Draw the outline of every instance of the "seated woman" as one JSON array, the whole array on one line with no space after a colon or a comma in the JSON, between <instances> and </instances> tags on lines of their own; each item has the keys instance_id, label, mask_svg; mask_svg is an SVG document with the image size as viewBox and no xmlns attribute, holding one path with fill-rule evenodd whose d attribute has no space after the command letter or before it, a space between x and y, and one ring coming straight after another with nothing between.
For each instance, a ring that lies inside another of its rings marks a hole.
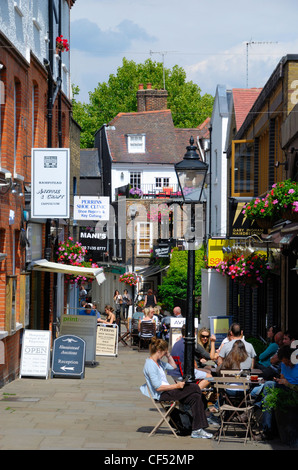
<instances>
[{"instance_id":1,"label":"seated woman","mask_svg":"<svg viewBox=\"0 0 298 470\"><path fill-rule=\"evenodd\" d=\"M208 427L208 422L206 417L200 388L195 383L185 384L185 382L178 382L173 384L169 384L164 371L176 369L176 365L174 360L168 351L168 343L162 339L152 338L150 348L150 357L146 360L144 368L144 373L147 383L139 388L144 395L149 396L147 386L152 396L155 400L168 401L177 400L183 404L188 404L191 409L193 418L191 438L205 438L209 439L213 437L213 434L205 432L204 428ZM168 363L160 360L166 356Z\"/></svg>"},{"instance_id":2,"label":"seated woman","mask_svg":"<svg viewBox=\"0 0 298 470\"><path fill-rule=\"evenodd\" d=\"M152 323L156 324L154 318L154 309L150 307L148 308L144 308L144 314L143 318L140 318L138 324L138 329L140 335L141 326L141 323ZM151 335L147 337L151 337L153 335ZM143 335L144 337L146 336L144 335Z\"/></svg>"},{"instance_id":3,"label":"seated woman","mask_svg":"<svg viewBox=\"0 0 298 470\"><path fill-rule=\"evenodd\" d=\"M98 318L97 321L98 323L111 324L109 325L116 324L116 317L114 313L113 314L114 310L110 305L106 305L105 308L105 313L107 316L105 320Z\"/></svg>"},{"instance_id":4,"label":"seated woman","mask_svg":"<svg viewBox=\"0 0 298 470\"><path fill-rule=\"evenodd\" d=\"M223 360L221 364L218 368L217 371L224 370L242 370L251 368L251 361L246 351L244 343L240 340L236 340L233 345L232 349L228 354Z\"/></svg>"},{"instance_id":5,"label":"seated woman","mask_svg":"<svg viewBox=\"0 0 298 470\"><path fill-rule=\"evenodd\" d=\"M223 360L221 364L216 371L220 373L221 370L240 370L249 369L251 366L251 362L246 351L244 343L240 340L236 340L231 350L228 354ZM236 396L242 395L243 392L236 389L235 388L231 389L227 388L227 393L231 396L238 397ZM231 383L232 385L232 378Z\"/></svg>"},{"instance_id":6,"label":"seated woman","mask_svg":"<svg viewBox=\"0 0 298 470\"><path fill-rule=\"evenodd\" d=\"M195 357L202 367L209 361L217 361L218 354L215 349L215 345L216 337L210 334L210 330L206 328L202 328L198 334L198 340L197 345L195 349Z\"/></svg>"}]
</instances>

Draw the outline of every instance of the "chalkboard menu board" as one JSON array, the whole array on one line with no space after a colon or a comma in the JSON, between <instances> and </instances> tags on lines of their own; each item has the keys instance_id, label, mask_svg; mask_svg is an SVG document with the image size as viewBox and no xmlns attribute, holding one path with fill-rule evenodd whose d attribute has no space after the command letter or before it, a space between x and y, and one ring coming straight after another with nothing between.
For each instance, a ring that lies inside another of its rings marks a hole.
<instances>
[{"instance_id":1,"label":"chalkboard menu board","mask_svg":"<svg viewBox=\"0 0 298 470\"><path fill-rule=\"evenodd\" d=\"M20 377L28 376L29 377L41 377L48 378L50 367L50 353L51 335L50 331L30 330L25 330L23 337L21 358Z\"/></svg>"},{"instance_id":2,"label":"chalkboard menu board","mask_svg":"<svg viewBox=\"0 0 298 470\"><path fill-rule=\"evenodd\" d=\"M85 366L86 342L82 339L73 335L65 335L55 339L53 347L52 368L51 377L63 377L84 378Z\"/></svg>"}]
</instances>

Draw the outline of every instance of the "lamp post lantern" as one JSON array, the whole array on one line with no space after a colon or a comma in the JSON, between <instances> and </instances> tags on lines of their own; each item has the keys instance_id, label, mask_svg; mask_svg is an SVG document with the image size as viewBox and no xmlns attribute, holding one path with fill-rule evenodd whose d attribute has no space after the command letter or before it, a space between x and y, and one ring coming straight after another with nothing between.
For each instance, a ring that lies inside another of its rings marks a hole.
<instances>
[{"instance_id":1,"label":"lamp post lantern","mask_svg":"<svg viewBox=\"0 0 298 470\"><path fill-rule=\"evenodd\" d=\"M190 242L195 242L195 205L200 203L201 198L206 176L208 169L208 165L201 160L197 152L197 148L194 144L194 140L192 136L190 139L190 145L186 147L187 151L182 161L175 165L175 170L184 202L191 204L191 228L192 238L186 241ZM185 338L184 369L184 380L187 382L195 382L194 371L195 332L194 314L195 310L194 294L195 288L195 244L193 243L188 246L188 266L187 289L186 333Z\"/></svg>"}]
</instances>

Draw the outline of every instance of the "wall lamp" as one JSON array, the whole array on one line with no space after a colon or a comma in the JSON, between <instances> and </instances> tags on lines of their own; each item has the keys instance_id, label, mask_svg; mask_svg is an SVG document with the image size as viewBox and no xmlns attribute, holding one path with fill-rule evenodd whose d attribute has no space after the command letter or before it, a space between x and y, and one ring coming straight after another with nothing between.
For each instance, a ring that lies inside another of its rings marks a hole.
<instances>
[{"instance_id":1,"label":"wall lamp","mask_svg":"<svg viewBox=\"0 0 298 470\"><path fill-rule=\"evenodd\" d=\"M12 185L11 193L20 197L23 197L24 195L21 184L16 182L15 181Z\"/></svg>"},{"instance_id":2,"label":"wall lamp","mask_svg":"<svg viewBox=\"0 0 298 470\"><path fill-rule=\"evenodd\" d=\"M275 162L274 166L277 168L280 166L284 166L286 172L288 169L288 162L287 160L283 162L276 161L278 162Z\"/></svg>"}]
</instances>

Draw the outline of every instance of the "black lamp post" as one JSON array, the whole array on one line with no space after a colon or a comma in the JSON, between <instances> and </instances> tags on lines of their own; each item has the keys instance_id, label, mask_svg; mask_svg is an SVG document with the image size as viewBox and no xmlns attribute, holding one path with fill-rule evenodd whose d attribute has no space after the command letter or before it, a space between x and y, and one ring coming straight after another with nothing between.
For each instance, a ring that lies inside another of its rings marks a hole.
<instances>
[{"instance_id":1,"label":"black lamp post","mask_svg":"<svg viewBox=\"0 0 298 470\"><path fill-rule=\"evenodd\" d=\"M193 243L188 248L188 268L187 291L186 331L185 340L184 367L184 380L187 382L195 382L194 371L195 331L195 324L194 320L195 306L194 298L195 282L195 205L200 202L206 176L208 169L208 165L201 160L197 152L197 148L194 144L194 140L191 136L189 145L182 161L175 165L175 170L184 202L191 204L191 226L192 238L186 241Z\"/></svg>"}]
</instances>

